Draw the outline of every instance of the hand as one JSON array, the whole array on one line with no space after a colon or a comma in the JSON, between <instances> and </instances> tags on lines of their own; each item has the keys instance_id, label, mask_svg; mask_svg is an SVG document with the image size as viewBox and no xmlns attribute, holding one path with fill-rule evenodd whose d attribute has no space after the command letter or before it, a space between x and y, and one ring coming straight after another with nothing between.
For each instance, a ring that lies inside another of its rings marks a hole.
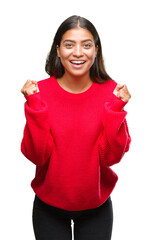
<instances>
[{"instance_id":1,"label":"hand","mask_svg":"<svg viewBox=\"0 0 152 240\"><path fill-rule=\"evenodd\" d=\"M116 88L114 89L113 94L117 96L117 97L125 102L129 102L128 101L131 97L131 95L128 90L127 86L125 84L121 85L123 84L117 84Z\"/></svg>"},{"instance_id":2,"label":"hand","mask_svg":"<svg viewBox=\"0 0 152 240\"><path fill-rule=\"evenodd\" d=\"M21 93L25 95L29 95L39 92L39 90L38 86L37 81L31 80L27 80L23 87L22 86Z\"/></svg>"}]
</instances>

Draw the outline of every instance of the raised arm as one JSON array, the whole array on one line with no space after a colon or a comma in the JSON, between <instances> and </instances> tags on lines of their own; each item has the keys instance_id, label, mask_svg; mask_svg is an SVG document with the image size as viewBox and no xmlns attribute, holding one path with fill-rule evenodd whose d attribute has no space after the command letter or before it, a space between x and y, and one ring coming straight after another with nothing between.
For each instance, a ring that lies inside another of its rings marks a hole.
<instances>
[{"instance_id":1,"label":"raised arm","mask_svg":"<svg viewBox=\"0 0 152 240\"><path fill-rule=\"evenodd\" d=\"M119 95L117 89L119 86L118 84L114 91L113 100L110 102L106 102L104 106L104 119L103 123L104 127L99 140L99 146L98 144L101 160L101 164L105 166L111 166L119 162L122 158L125 152L129 150L131 139L128 128L126 118L127 113L124 109L124 107L127 103L131 95L119 91Z\"/></svg>"},{"instance_id":2,"label":"raised arm","mask_svg":"<svg viewBox=\"0 0 152 240\"><path fill-rule=\"evenodd\" d=\"M25 94L22 92L25 96L26 100L24 107L25 111L26 123L24 130L23 137L21 144L21 151L27 159L28 159L35 164L35 165L40 166L44 165L49 159L51 155L53 148L54 143L53 140L49 127L48 114L48 110L46 102L45 102L41 99L41 95L37 88L33 94ZM34 85L33 88L34 90Z\"/></svg>"}]
</instances>

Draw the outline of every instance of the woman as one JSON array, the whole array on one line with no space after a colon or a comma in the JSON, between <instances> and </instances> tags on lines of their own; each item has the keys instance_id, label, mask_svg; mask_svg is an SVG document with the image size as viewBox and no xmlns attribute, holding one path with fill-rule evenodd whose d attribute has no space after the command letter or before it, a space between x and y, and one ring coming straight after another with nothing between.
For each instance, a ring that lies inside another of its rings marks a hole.
<instances>
[{"instance_id":1,"label":"woman","mask_svg":"<svg viewBox=\"0 0 152 240\"><path fill-rule=\"evenodd\" d=\"M21 145L21 150L25 157L36 165L36 175L31 185L36 195L35 196L33 208L33 226L36 239L41 240L53 240L72 239L71 224L72 219L74 223L74 240L96 240L98 239L107 240L111 239L113 219L113 213L111 197L110 195L113 190L118 179L117 175L109 167L119 162L128 150L131 141L127 125L126 118L127 112L123 109L131 96L125 84L121 85L112 80L106 72L104 65L100 40L98 33L92 23L86 19L79 16L71 16L62 23L58 29L56 34L49 54L48 55L45 68L50 77L40 81L28 80L21 90L26 99L25 108L26 123L23 137Z\"/></svg>"}]
</instances>

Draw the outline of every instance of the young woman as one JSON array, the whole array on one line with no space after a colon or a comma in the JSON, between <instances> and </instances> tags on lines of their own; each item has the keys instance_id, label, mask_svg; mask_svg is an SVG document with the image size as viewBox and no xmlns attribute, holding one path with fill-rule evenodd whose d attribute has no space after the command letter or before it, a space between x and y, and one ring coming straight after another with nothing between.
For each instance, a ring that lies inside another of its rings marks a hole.
<instances>
[{"instance_id":1,"label":"young woman","mask_svg":"<svg viewBox=\"0 0 152 240\"><path fill-rule=\"evenodd\" d=\"M33 224L35 236L37 240L72 240L72 235L71 220L73 220L74 226L74 240L111 240L113 220L113 213L111 197L110 195L113 190L118 179L117 175L111 170L110 166L120 162L125 152L128 152L131 139L129 133L126 120L126 112L124 108L131 96L125 84L121 85L112 80L106 72L103 60L101 44L99 36L95 28L91 22L86 19L79 16L71 16L61 24L56 33L50 52L47 57L45 69L50 77L41 81L27 80L21 90L26 99L25 106L26 126L25 124L24 133L21 145L21 150L25 157L36 165L36 173L31 185L35 193L35 197L33 207Z\"/></svg>"}]
</instances>

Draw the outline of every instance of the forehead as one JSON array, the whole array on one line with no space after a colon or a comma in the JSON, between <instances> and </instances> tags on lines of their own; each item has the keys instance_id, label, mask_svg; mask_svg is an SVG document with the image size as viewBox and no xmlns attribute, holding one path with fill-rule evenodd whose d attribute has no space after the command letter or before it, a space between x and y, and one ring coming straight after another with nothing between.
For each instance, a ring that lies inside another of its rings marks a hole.
<instances>
[{"instance_id":1,"label":"forehead","mask_svg":"<svg viewBox=\"0 0 152 240\"><path fill-rule=\"evenodd\" d=\"M64 40L68 39L76 41L82 41L86 39L90 39L94 41L94 39L92 35L87 29L82 28L78 27L80 28L74 28L67 31L66 31L62 37L62 40L60 41L66 41Z\"/></svg>"}]
</instances>

